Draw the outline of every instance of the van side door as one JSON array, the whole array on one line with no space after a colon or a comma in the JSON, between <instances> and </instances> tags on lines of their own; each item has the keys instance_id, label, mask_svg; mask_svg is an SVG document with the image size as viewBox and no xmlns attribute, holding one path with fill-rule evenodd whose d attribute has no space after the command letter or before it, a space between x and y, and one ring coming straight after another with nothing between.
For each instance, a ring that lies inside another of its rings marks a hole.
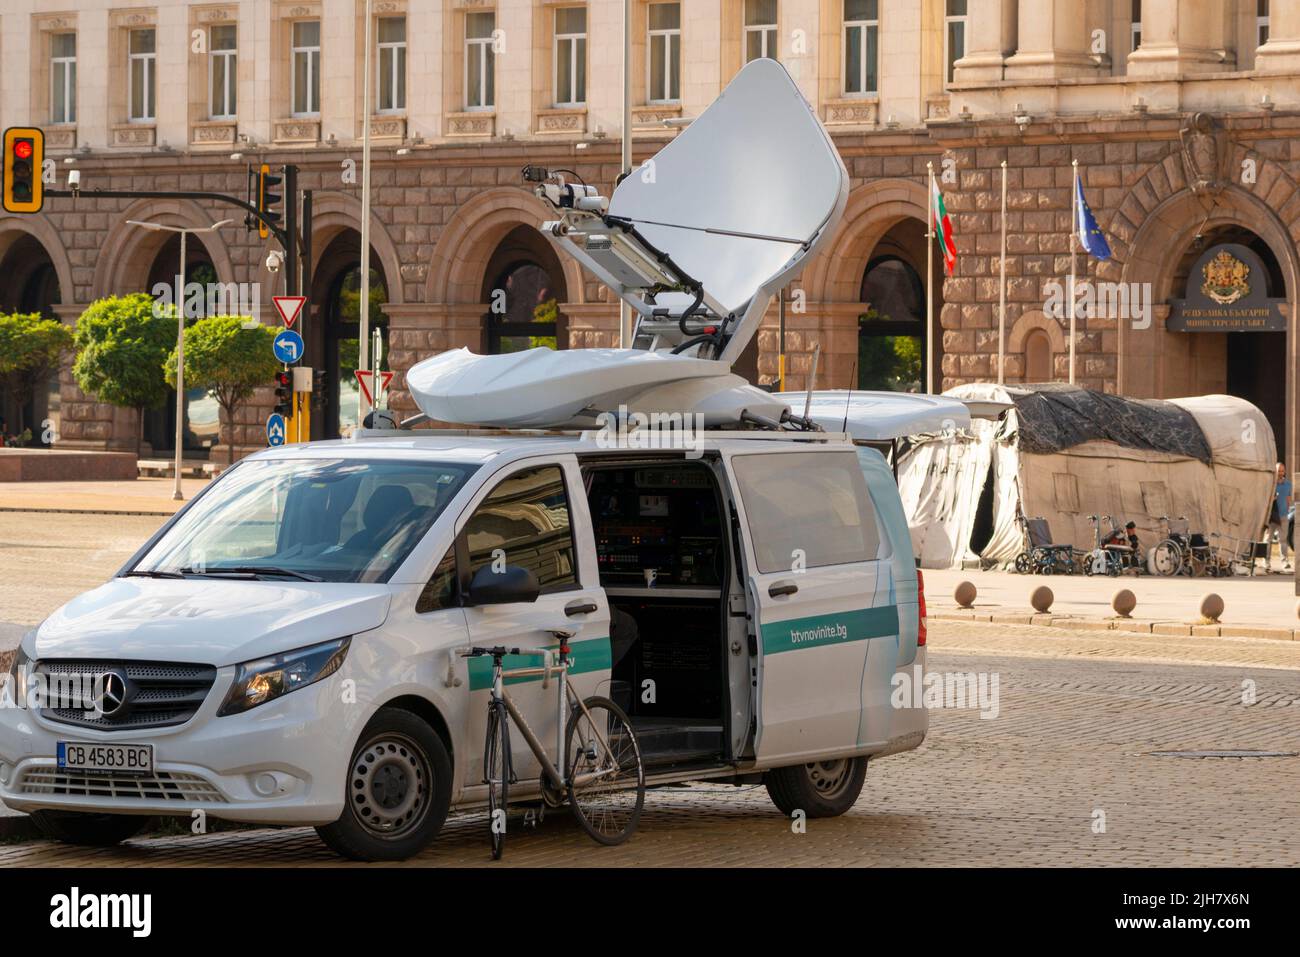
<instances>
[{"instance_id":1,"label":"van side door","mask_svg":"<svg viewBox=\"0 0 1300 957\"><path fill-rule=\"evenodd\" d=\"M880 533L862 472L852 449L804 448L787 451L730 454L727 459L740 506L750 607L755 610L757 662L755 757L761 765L776 766L861 751L888 730L887 695L873 694L876 676L889 685L897 649L898 615L892 592L892 577L882 563ZM888 643L887 654L868 654L876 638Z\"/></svg>"},{"instance_id":2,"label":"van side door","mask_svg":"<svg viewBox=\"0 0 1300 957\"><path fill-rule=\"evenodd\" d=\"M608 682L610 671L609 608L598 578L590 520L576 458L563 456L515 463L492 477L462 517L456 540L461 594L466 595L475 572L489 564L523 566L534 573L542 590L535 602L464 607L470 643L479 646L559 647L549 628L573 629L570 678L576 693L585 698ZM555 683L543 690L541 677L506 678L509 694L553 761L563 760L557 749L561 712L566 723L570 704L558 708ZM493 661L487 656L467 659L469 696L466 787L481 785L487 709ZM514 768L523 789L540 778L540 768L523 736L511 725ZM541 656L506 656L504 670L541 665Z\"/></svg>"}]
</instances>

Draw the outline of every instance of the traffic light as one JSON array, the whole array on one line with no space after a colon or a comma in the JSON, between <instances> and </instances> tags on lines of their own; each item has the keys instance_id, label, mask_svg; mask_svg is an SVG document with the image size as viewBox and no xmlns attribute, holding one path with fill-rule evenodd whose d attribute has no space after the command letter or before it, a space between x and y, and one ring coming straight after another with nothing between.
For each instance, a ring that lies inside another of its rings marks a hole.
<instances>
[{"instance_id":1,"label":"traffic light","mask_svg":"<svg viewBox=\"0 0 1300 957\"><path fill-rule=\"evenodd\" d=\"M257 209L269 219L278 222L282 214L280 210L283 202L283 194L281 190L283 175L274 175L270 172L271 168L268 164L261 164L258 174ZM266 239L270 233L266 221L258 221L259 238Z\"/></svg>"},{"instance_id":2,"label":"traffic light","mask_svg":"<svg viewBox=\"0 0 1300 957\"><path fill-rule=\"evenodd\" d=\"M44 132L37 128L12 127L5 131L3 149L3 208L9 213L38 213L43 204L43 191L42 170L44 158Z\"/></svg>"},{"instance_id":3,"label":"traffic light","mask_svg":"<svg viewBox=\"0 0 1300 957\"><path fill-rule=\"evenodd\" d=\"M274 412L283 416L291 416L293 409L292 373L286 370L275 372L275 401Z\"/></svg>"}]
</instances>

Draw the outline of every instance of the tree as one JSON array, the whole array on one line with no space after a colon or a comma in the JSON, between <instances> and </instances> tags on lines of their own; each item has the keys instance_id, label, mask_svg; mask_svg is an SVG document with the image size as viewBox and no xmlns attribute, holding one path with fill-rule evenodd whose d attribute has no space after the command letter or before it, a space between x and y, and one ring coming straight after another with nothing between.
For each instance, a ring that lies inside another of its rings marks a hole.
<instances>
[{"instance_id":1,"label":"tree","mask_svg":"<svg viewBox=\"0 0 1300 957\"><path fill-rule=\"evenodd\" d=\"M234 446L233 428L236 411L253 393L256 387L271 385L275 374L281 367L273 352L274 330L249 317L229 316L212 316L199 320L187 329L184 352L184 373L187 387L206 389L216 400L224 414L226 426L231 430L228 436L228 463L233 462ZM162 365L168 384L175 385L176 354L174 349Z\"/></svg>"},{"instance_id":2,"label":"tree","mask_svg":"<svg viewBox=\"0 0 1300 957\"><path fill-rule=\"evenodd\" d=\"M38 314L15 314L0 314L0 392L17 406L18 416L16 433L20 435L24 433L23 407L33 399L37 389L59 371L63 356L73 345L73 332L58 320L44 318Z\"/></svg>"},{"instance_id":3,"label":"tree","mask_svg":"<svg viewBox=\"0 0 1300 957\"><path fill-rule=\"evenodd\" d=\"M116 406L135 409L137 413L137 452L142 438L144 409L161 407L168 396L162 365L178 334L175 307L156 308L154 298L141 292L128 295L106 297L91 304L82 314L77 323L74 340L78 353L73 369L75 379L82 390Z\"/></svg>"}]
</instances>

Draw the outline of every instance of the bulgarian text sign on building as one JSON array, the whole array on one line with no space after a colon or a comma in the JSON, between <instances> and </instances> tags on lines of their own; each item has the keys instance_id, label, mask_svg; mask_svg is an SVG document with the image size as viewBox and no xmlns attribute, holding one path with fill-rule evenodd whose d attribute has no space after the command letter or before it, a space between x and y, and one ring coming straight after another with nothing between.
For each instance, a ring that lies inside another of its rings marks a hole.
<instances>
[{"instance_id":1,"label":"bulgarian text sign on building","mask_svg":"<svg viewBox=\"0 0 1300 957\"><path fill-rule=\"evenodd\" d=\"M1188 332L1286 331L1286 319L1279 307L1286 300L1268 297L1268 273L1260 257L1247 247L1237 244L1223 244L1211 248L1197 260L1189 275L1184 299L1172 300L1170 314L1166 324L1167 330Z\"/></svg>"}]
</instances>

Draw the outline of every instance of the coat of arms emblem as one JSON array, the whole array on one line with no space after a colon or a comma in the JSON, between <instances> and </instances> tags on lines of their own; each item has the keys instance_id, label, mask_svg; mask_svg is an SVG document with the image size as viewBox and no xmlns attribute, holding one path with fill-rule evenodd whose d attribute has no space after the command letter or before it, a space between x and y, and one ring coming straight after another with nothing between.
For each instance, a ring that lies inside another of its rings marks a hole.
<instances>
[{"instance_id":1,"label":"coat of arms emblem","mask_svg":"<svg viewBox=\"0 0 1300 957\"><path fill-rule=\"evenodd\" d=\"M1202 293L1217 303L1227 305L1237 301L1250 292L1248 279L1250 267L1227 251L1223 249L1203 267L1204 282L1201 288Z\"/></svg>"}]
</instances>

